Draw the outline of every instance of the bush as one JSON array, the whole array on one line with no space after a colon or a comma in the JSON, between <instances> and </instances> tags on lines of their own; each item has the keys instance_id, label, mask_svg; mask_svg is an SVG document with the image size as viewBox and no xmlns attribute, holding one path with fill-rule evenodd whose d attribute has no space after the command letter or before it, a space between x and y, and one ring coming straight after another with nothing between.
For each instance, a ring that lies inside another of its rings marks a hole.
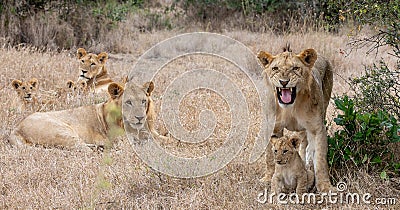
<instances>
[{"instance_id":1,"label":"bush","mask_svg":"<svg viewBox=\"0 0 400 210\"><path fill-rule=\"evenodd\" d=\"M392 144L400 142L399 136L400 102L400 83L399 79L400 73L400 41L399 37L400 25L400 0L382 1L371 0L341 1L326 0L325 19L330 27L335 27L344 22L348 22L358 29L365 25L379 26L376 34L370 37L359 39L355 38L348 44L355 48L370 46L368 53L387 45L393 49L392 55L397 59L397 66L392 69L383 61L370 67L366 67L364 75L358 78L349 79L355 93L352 100L347 96L340 97L335 99L335 106L344 113L339 115L334 120L337 125L342 126L333 135L328 137L329 145L328 157L330 166L335 168L348 167L362 167L371 172L379 171L382 178L387 178L391 175L399 175L400 164L395 158Z\"/></svg>"},{"instance_id":2,"label":"bush","mask_svg":"<svg viewBox=\"0 0 400 210\"><path fill-rule=\"evenodd\" d=\"M98 0L94 1L84 0L66 1L56 0L52 1L34 0L15 1L9 0L0 2L0 36L7 39L10 45L16 45L23 43L41 48L60 49L69 49L74 46L88 47L102 39L120 22L124 20L128 14L134 12L143 5L143 0Z\"/></svg>"},{"instance_id":3,"label":"bush","mask_svg":"<svg viewBox=\"0 0 400 210\"><path fill-rule=\"evenodd\" d=\"M368 112L376 112L379 110L385 110L389 113L394 116L398 119L400 119L400 80L399 82L400 74L400 64L399 62L397 70L392 70L382 61L377 65L375 64L371 67L366 67L364 75L358 78L354 78L350 81L352 86L357 94L354 99L357 107L362 110Z\"/></svg>"},{"instance_id":4,"label":"bush","mask_svg":"<svg viewBox=\"0 0 400 210\"><path fill-rule=\"evenodd\" d=\"M338 168L355 168L353 167L364 168L370 172L379 172L382 178L386 178L390 175L399 175L400 163L395 161L394 152L389 145L400 142L400 138L398 134L400 127L396 119L386 111L382 110L375 110L371 112L356 110L354 101L346 96L335 98L335 104L337 108L343 112L336 117L333 122L342 127L336 131L333 136L328 136L328 162L331 167Z\"/></svg>"}]
</instances>

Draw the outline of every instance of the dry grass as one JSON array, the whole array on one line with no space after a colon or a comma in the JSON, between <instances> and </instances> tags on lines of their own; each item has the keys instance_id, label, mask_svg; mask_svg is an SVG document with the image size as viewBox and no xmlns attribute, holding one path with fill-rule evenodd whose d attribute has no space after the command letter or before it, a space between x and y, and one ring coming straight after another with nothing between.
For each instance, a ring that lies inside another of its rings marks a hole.
<instances>
[{"instance_id":1,"label":"dry grass","mask_svg":"<svg viewBox=\"0 0 400 210\"><path fill-rule=\"evenodd\" d=\"M67 80L76 78L78 65L74 55L68 52L55 53L51 52L42 52L29 48L2 48L0 59L1 67L0 90L1 94L0 103L2 108L0 130L0 209L32 209L55 208L67 209L76 208L118 209L122 208L135 209L141 208L162 209L261 209L265 208L280 209L309 209L322 208L343 209L386 208L399 209L399 204L390 206L378 205L331 204L315 205L288 205L280 206L269 204L261 204L256 201L257 195L263 191L264 187L258 180L262 177L264 170L264 157L252 165L246 162L248 152L252 147L251 140L256 130L250 132L244 150L233 162L218 172L206 177L195 179L175 179L155 172L144 164L135 153L125 137L121 137L113 149L102 153L35 147L20 149L12 148L8 143L8 136L12 130L28 113L17 113L12 102L16 96L9 83L14 79L26 79L38 77L41 90L51 90L64 85ZM318 32L280 36L269 33L261 34L238 31L225 34L242 42L255 53L259 50L266 50L274 54L280 52L282 46L289 41L296 52L306 48L313 48L330 59L334 65L335 77L334 94L348 93L350 89L344 79L352 75L359 75L363 69L362 65L370 64L381 57L372 55L366 56L363 49L346 57L341 52L346 50L347 35L332 35ZM130 54L111 55L107 65L112 77L118 80L129 72L140 55L153 45L160 41L178 34L178 32L157 32L153 34L132 34L132 40L124 39L124 46L131 47ZM399 200L400 180L382 181L378 177L361 172L348 171L348 175L334 178L346 181L351 192L360 193L372 193L372 198L385 197L393 197ZM218 107L219 113L229 113L225 102L217 96L202 89L189 95L184 99L181 107L183 120L189 129L196 128L198 122L195 113L198 108L210 106L203 101L214 101L214 107ZM194 151L193 156L200 155L219 147L229 124L219 124L217 130L221 133L214 133L210 144L192 148L174 143L164 143L164 147L180 154L189 151ZM159 94L176 72L167 69L155 78L156 86L155 97L158 110L161 103ZM65 101L58 101L56 105L46 110L65 109L99 101L89 97ZM229 73L220 65L218 60L205 56L200 58L185 58L183 63L175 65L198 65L195 59L200 59L205 65L209 64L223 72ZM327 119L331 120L336 111L330 106ZM247 98L251 99L251 90L244 90ZM159 119L157 126L162 130L163 124ZM226 121L225 116L216 116L219 120ZM256 116L252 116L252 120L257 120ZM204 103L196 103L199 99Z\"/></svg>"}]
</instances>

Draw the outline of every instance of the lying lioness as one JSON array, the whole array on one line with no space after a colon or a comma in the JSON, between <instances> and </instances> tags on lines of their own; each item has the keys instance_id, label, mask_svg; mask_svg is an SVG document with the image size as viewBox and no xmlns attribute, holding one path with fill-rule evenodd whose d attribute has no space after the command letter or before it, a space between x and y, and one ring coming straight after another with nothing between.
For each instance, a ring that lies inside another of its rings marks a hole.
<instances>
[{"instance_id":1,"label":"lying lioness","mask_svg":"<svg viewBox=\"0 0 400 210\"><path fill-rule=\"evenodd\" d=\"M313 187L314 181L314 173L312 165L310 169L306 171L306 167L304 162L301 158L298 152L299 147L303 137L301 137L296 134L286 135L279 138L275 137L271 137L272 150L274 157L275 167L275 171L272 178L271 188L273 192L278 193L290 193L295 190L298 195L305 193Z\"/></svg>"},{"instance_id":2,"label":"lying lioness","mask_svg":"<svg viewBox=\"0 0 400 210\"><path fill-rule=\"evenodd\" d=\"M79 148L90 149L86 146L94 145L99 146L104 146L109 140L110 135L123 134L123 129L121 109L121 105L122 95L124 91L123 87L116 83L111 83L108 87L109 100L103 103L66 110L49 112L37 112L30 115L23 120L10 135L10 143L14 145L37 144L47 146L58 146L70 148Z\"/></svg>"}]
</instances>

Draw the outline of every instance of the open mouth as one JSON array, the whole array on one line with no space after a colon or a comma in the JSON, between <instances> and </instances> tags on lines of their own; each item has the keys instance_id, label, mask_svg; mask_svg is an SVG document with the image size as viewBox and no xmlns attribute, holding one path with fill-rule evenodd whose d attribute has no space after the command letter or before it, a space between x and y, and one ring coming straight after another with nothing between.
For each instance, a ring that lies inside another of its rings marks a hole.
<instances>
[{"instance_id":1,"label":"open mouth","mask_svg":"<svg viewBox=\"0 0 400 210\"><path fill-rule=\"evenodd\" d=\"M32 100L32 98L27 96L26 97L25 95L24 100L28 101Z\"/></svg>"},{"instance_id":2,"label":"open mouth","mask_svg":"<svg viewBox=\"0 0 400 210\"><path fill-rule=\"evenodd\" d=\"M286 105L293 104L295 100L296 96L296 87L286 88L284 88L276 87L278 100L280 104L284 104Z\"/></svg>"}]
</instances>

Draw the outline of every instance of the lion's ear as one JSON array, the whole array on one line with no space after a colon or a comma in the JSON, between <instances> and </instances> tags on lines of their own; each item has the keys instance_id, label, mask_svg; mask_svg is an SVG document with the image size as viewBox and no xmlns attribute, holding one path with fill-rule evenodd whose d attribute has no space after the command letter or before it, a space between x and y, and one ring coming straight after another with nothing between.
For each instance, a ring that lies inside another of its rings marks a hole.
<instances>
[{"instance_id":1,"label":"lion's ear","mask_svg":"<svg viewBox=\"0 0 400 210\"><path fill-rule=\"evenodd\" d=\"M38 84L38 79L34 78L32 78L29 82L33 87L38 88L39 82Z\"/></svg>"},{"instance_id":2,"label":"lion's ear","mask_svg":"<svg viewBox=\"0 0 400 210\"><path fill-rule=\"evenodd\" d=\"M275 57L270 54L263 51L260 51L257 56L257 57L265 68L266 66L270 65L274 58Z\"/></svg>"},{"instance_id":3,"label":"lion's ear","mask_svg":"<svg viewBox=\"0 0 400 210\"><path fill-rule=\"evenodd\" d=\"M112 83L110 84L109 84L108 88L108 92L111 98L114 99L118 98L122 95L124 91L123 87L116 83Z\"/></svg>"},{"instance_id":4,"label":"lion's ear","mask_svg":"<svg viewBox=\"0 0 400 210\"><path fill-rule=\"evenodd\" d=\"M13 80L11 84L13 85L11 86L15 89L17 89L22 85L22 81L18 80Z\"/></svg>"},{"instance_id":5,"label":"lion's ear","mask_svg":"<svg viewBox=\"0 0 400 210\"><path fill-rule=\"evenodd\" d=\"M143 86L143 87L145 91L148 95L149 96L151 96L152 91L153 93L154 88L154 84L151 80L150 82L146 82Z\"/></svg>"},{"instance_id":6,"label":"lion's ear","mask_svg":"<svg viewBox=\"0 0 400 210\"><path fill-rule=\"evenodd\" d=\"M83 48L79 48L77 51L77 58L80 59L86 55L87 53L85 49Z\"/></svg>"},{"instance_id":7,"label":"lion's ear","mask_svg":"<svg viewBox=\"0 0 400 210\"><path fill-rule=\"evenodd\" d=\"M307 49L300 53L298 56L303 63L308 67L312 68L314 64L317 59L317 54L315 50L313 49Z\"/></svg>"},{"instance_id":8,"label":"lion's ear","mask_svg":"<svg viewBox=\"0 0 400 210\"><path fill-rule=\"evenodd\" d=\"M278 139L275 135L270 138L270 143L273 145L275 145L278 140Z\"/></svg>"},{"instance_id":9,"label":"lion's ear","mask_svg":"<svg viewBox=\"0 0 400 210\"><path fill-rule=\"evenodd\" d=\"M87 90L87 86L88 86L86 81L81 80L77 85L79 86L80 90Z\"/></svg>"},{"instance_id":10,"label":"lion's ear","mask_svg":"<svg viewBox=\"0 0 400 210\"><path fill-rule=\"evenodd\" d=\"M298 137L296 136L297 137L292 137L290 138L290 142L295 149L298 150L298 149L300 145L302 140Z\"/></svg>"},{"instance_id":11,"label":"lion's ear","mask_svg":"<svg viewBox=\"0 0 400 210\"><path fill-rule=\"evenodd\" d=\"M97 55L97 56L100 63L105 64L105 62L106 62L108 58L108 54L105 52L103 52Z\"/></svg>"},{"instance_id":12,"label":"lion's ear","mask_svg":"<svg viewBox=\"0 0 400 210\"><path fill-rule=\"evenodd\" d=\"M70 89L74 87L75 85L75 84L72 80L68 80L66 84L67 84L67 88Z\"/></svg>"}]
</instances>

